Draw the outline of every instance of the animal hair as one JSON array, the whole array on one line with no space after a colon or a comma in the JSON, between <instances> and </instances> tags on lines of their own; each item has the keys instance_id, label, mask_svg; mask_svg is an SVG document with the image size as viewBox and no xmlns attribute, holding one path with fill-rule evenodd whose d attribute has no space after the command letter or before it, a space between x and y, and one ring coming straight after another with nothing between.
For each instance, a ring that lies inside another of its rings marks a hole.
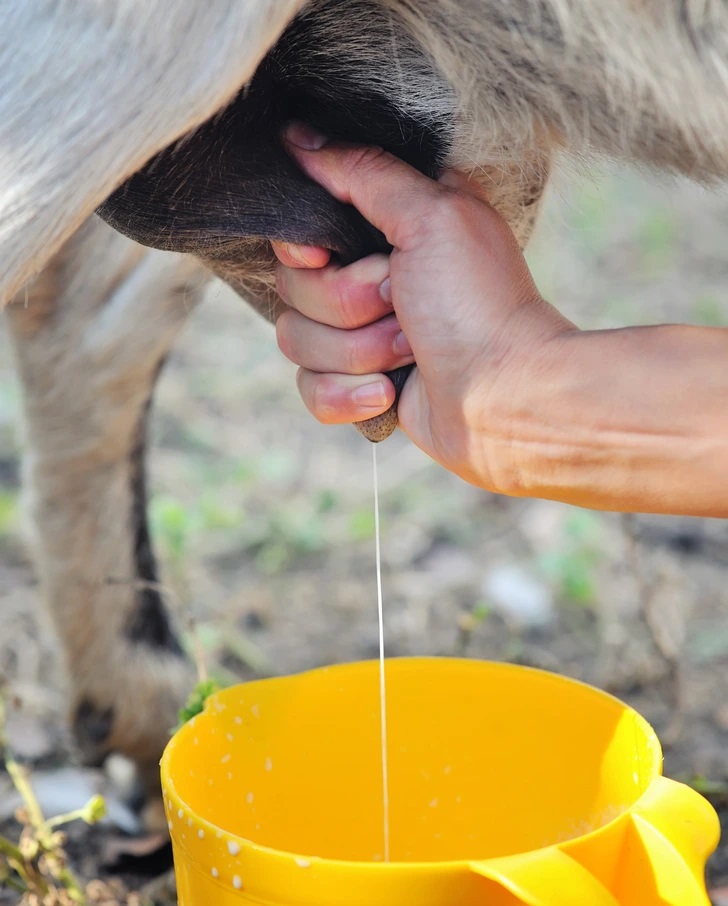
<instances>
[{"instance_id":1,"label":"animal hair","mask_svg":"<svg viewBox=\"0 0 728 906\"><path fill-rule=\"evenodd\" d=\"M23 395L25 491L31 517L36 562L69 666L73 724L82 749L94 760L117 748L135 760L151 793L156 787L158 757L177 704L191 677L161 600L145 521L144 434L155 381L192 304L199 300L197 257L273 321L282 304L274 292L270 237L325 244L346 260L387 247L383 236L304 177L283 151L279 131L295 115L341 139L382 145L433 177L445 165L473 172L523 245L530 235L555 156L581 161L611 156L711 183L728 177L728 4L723 0L213 0L185 4L169 0L7 0L0 4L0 303L16 298L7 318ZM90 214L100 212L123 236Z\"/></svg>"},{"instance_id":2,"label":"animal hair","mask_svg":"<svg viewBox=\"0 0 728 906\"><path fill-rule=\"evenodd\" d=\"M322 37L343 61L376 83L384 56L407 78L389 76L381 86L394 104L426 118L451 103L456 106L458 133L447 162L472 169L489 168L485 178L498 185L498 169L537 171L555 148L576 154L607 154L686 174L705 181L725 178L728 119L728 7L720 0L482 0L371 0L419 46L442 76L445 91L414 70L395 33L385 45L370 40L365 3L342 0L330 17L326 0L213 0L203 5L173 6L169 0L121 0L115 3L80 4L74 0L10 0L0 11L0 295L8 300L113 189L158 151L220 110L253 73L255 67L296 12L319 19Z\"/></svg>"}]
</instances>

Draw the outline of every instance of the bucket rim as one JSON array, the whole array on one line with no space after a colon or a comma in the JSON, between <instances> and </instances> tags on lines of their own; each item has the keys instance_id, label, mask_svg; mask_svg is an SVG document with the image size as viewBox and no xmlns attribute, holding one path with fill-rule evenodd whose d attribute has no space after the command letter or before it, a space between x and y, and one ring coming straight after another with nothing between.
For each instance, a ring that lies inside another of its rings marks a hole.
<instances>
[{"instance_id":1,"label":"bucket rim","mask_svg":"<svg viewBox=\"0 0 728 906\"><path fill-rule=\"evenodd\" d=\"M630 715L645 735L645 739L653 754L652 777L638 797L620 812L596 828L538 847L492 857L429 861L374 861L338 859L270 847L234 833L199 815L178 792L169 768L177 747L193 729L198 719L212 714L242 686L249 688L258 684L284 684L304 677L335 672L342 673L360 669L378 669L379 661L375 659L358 660L323 666L285 675L236 684L219 691L208 697L202 712L189 720L175 732L165 748L160 762L163 798L170 831L175 817L193 818L195 826L211 836L232 845L241 854L278 861L282 864L315 865L320 868L351 872L362 870L393 874L423 871L449 873L475 870L474 866L486 864L491 860L517 858L527 853L537 855L580 841L588 841L600 835L615 832L648 794L655 779L662 776L663 754L659 738L650 723L636 710L612 694L577 679L539 668L490 660L441 656L405 656L387 658L386 666L404 665L463 666L472 669L532 676L539 680L569 687L625 715ZM175 846L185 851L192 861L199 861L196 843L198 837L192 836L191 845L175 838Z\"/></svg>"}]
</instances>

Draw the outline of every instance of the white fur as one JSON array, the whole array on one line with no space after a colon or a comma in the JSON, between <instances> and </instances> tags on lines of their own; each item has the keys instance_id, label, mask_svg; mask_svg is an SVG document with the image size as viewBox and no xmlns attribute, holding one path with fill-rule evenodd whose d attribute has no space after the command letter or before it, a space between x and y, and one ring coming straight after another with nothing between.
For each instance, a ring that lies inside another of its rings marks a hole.
<instances>
[{"instance_id":1,"label":"white fur","mask_svg":"<svg viewBox=\"0 0 728 906\"><path fill-rule=\"evenodd\" d=\"M0 6L0 299L7 301L25 281L40 269L103 199L157 151L196 126L225 104L251 75L260 59L304 0L30 0L5 0Z\"/></svg>"}]
</instances>

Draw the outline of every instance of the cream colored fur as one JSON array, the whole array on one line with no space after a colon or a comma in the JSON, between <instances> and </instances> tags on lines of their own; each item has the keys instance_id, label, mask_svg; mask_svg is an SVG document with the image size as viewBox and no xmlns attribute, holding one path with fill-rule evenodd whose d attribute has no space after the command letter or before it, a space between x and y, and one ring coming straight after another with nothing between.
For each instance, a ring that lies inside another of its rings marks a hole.
<instances>
[{"instance_id":1,"label":"cream colored fur","mask_svg":"<svg viewBox=\"0 0 728 906\"><path fill-rule=\"evenodd\" d=\"M133 545L132 452L159 367L191 311L199 301L208 278L193 258L141 248L93 217L73 237L38 280L7 309L8 325L23 393L24 443L23 480L29 537L43 593L64 652L70 687L69 712L72 717L81 701L92 702L97 713L115 709L110 735L96 745L82 726L76 728L87 758L92 762L109 750L121 751L139 765L150 790L157 783L159 753L177 719L178 704L193 682L192 669L184 659L148 645L136 645L128 638L127 623L137 604L139 584L136 578Z\"/></svg>"}]
</instances>

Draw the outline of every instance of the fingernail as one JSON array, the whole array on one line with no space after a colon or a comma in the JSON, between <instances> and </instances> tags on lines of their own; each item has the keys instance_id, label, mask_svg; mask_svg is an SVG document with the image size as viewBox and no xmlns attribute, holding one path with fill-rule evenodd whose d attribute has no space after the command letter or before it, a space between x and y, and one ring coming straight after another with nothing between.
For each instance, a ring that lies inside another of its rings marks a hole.
<instances>
[{"instance_id":1,"label":"fingernail","mask_svg":"<svg viewBox=\"0 0 728 906\"><path fill-rule=\"evenodd\" d=\"M305 150L318 150L324 146L327 141L327 137L322 134L308 124L298 121L294 121L287 126L285 132L285 138L291 144Z\"/></svg>"},{"instance_id":2,"label":"fingernail","mask_svg":"<svg viewBox=\"0 0 728 906\"><path fill-rule=\"evenodd\" d=\"M392 306L392 302L391 285L390 278L388 275L381 284L379 288L379 293L382 300Z\"/></svg>"},{"instance_id":3,"label":"fingernail","mask_svg":"<svg viewBox=\"0 0 728 906\"><path fill-rule=\"evenodd\" d=\"M413 351L404 333L400 331L393 340L393 347L394 351L397 355L404 356L408 356L413 354Z\"/></svg>"},{"instance_id":4,"label":"fingernail","mask_svg":"<svg viewBox=\"0 0 728 906\"><path fill-rule=\"evenodd\" d=\"M388 401L385 384L381 381L377 381L360 387L353 391L352 396L353 401L360 407L365 408L381 408L386 405Z\"/></svg>"},{"instance_id":5,"label":"fingernail","mask_svg":"<svg viewBox=\"0 0 728 906\"><path fill-rule=\"evenodd\" d=\"M306 255L304 250L298 246L293 244L289 244L285 246L286 251L291 258L299 264L305 267L312 267L312 262Z\"/></svg>"}]
</instances>

